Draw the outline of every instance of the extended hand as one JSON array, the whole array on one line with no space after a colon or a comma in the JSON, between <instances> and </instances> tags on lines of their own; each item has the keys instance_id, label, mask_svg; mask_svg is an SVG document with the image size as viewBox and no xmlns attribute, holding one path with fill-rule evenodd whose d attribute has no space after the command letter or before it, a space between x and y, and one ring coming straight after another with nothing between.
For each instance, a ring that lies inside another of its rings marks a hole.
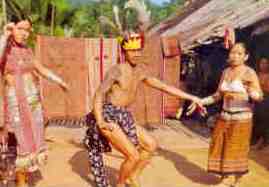
<instances>
[{"instance_id":1,"label":"extended hand","mask_svg":"<svg viewBox=\"0 0 269 187\"><path fill-rule=\"evenodd\" d=\"M192 99L192 102L196 103L198 106L203 106L203 104L202 99L201 99L198 97L194 96Z\"/></svg>"},{"instance_id":2,"label":"extended hand","mask_svg":"<svg viewBox=\"0 0 269 187\"><path fill-rule=\"evenodd\" d=\"M187 116L191 115L195 110L199 110L197 111L203 116L207 115L207 111L205 107L203 105L201 99L198 98L197 102L196 99L194 100L193 101L189 107L187 109Z\"/></svg>"},{"instance_id":3,"label":"extended hand","mask_svg":"<svg viewBox=\"0 0 269 187\"><path fill-rule=\"evenodd\" d=\"M186 115L187 113L187 117L188 116L192 114L197 108L197 107L196 103L192 102L190 106L188 106L187 111Z\"/></svg>"}]
</instances>

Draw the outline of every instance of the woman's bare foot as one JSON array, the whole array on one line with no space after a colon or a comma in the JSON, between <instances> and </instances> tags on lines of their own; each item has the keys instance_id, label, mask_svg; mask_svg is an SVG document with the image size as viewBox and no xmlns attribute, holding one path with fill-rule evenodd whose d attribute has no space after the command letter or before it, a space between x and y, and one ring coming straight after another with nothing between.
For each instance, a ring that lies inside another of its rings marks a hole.
<instances>
[{"instance_id":1,"label":"woman's bare foot","mask_svg":"<svg viewBox=\"0 0 269 187\"><path fill-rule=\"evenodd\" d=\"M236 181L236 177L233 175L229 175L231 176L226 176L222 178L222 180L219 184L215 185L210 186L212 187L234 187L234 185Z\"/></svg>"},{"instance_id":2,"label":"woman's bare foot","mask_svg":"<svg viewBox=\"0 0 269 187\"><path fill-rule=\"evenodd\" d=\"M236 176L235 179L234 183L233 183L232 187L239 187L241 180L242 176L238 175L240 176Z\"/></svg>"}]
</instances>

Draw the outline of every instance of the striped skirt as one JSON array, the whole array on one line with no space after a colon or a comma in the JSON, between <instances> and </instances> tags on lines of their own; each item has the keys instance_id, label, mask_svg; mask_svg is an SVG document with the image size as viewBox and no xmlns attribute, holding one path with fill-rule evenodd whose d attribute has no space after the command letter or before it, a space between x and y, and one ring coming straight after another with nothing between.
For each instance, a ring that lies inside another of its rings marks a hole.
<instances>
[{"instance_id":1,"label":"striped skirt","mask_svg":"<svg viewBox=\"0 0 269 187\"><path fill-rule=\"evenodd\" d=\"M212 138L209 151L208 171L213 173L222 175L237 174L241 175L248 172L248 155L250 146L250 142L252 127L252 119L245 120L239 121L230 121L219 119L216 124L215 128L213 132Z\"/></svg>"}]
</instances>

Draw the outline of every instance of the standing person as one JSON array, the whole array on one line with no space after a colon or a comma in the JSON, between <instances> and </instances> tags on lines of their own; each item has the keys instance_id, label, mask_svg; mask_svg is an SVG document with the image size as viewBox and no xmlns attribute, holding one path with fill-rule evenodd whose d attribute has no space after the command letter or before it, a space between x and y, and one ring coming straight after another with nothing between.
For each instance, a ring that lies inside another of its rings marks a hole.
<instances>
[{"instance_id":1,"label":"standing person","mask_svg":"<svg viewBox=\"0 0 269 187\"><path fill-rule=\"evenodd\" d=\"M138 34L132 34L120 41L122 48L125 52L126 63L118 64L112 67L108 72L104 80L95 93L93 112L88 115L88 121L89 127L87 131L86 144L88 148L91 168L95 178L96 185L99 187L105 187L109 185L105 174L102 153L110 150L110 144L124 156L124 160L121 165L117 182L117 187L123 187L128 182L133 186L139 186L136 179L149 162L152 155L158 146L156 140L152 137L141 127L136 125L132 115L126 108L134 101L136 96L138 85L143 82L152 87L180 98L190 100L198 104L201 102L199 98L188 94L178 89L168 85L153 77L149 76L147 70L146 59L144 55L147 51L142 50L143 42L142 36Z\"/></svg>"},{"instance_id":2,"label":"standing person","mask_svg":"<svg viewBox=\"0 0 269 187\"><path fill-rule=\"evenodd\" d=\"M261 58L258 63L258 75L262 90L263 90L264 96L264 100L256 105L255 106L254 117L254 121L253 138L257 140L257 142L255 146L257 149L260 149L267 145L269 140L269 128L268 124L269 118L268 112L269 108L269 63L268 59L264 58Z\"/></svg>"},{"instance_id":3,"label":"standing person","mask_svg":"<svg viewBox=\"0 0 269 187\"><path fill-rule=\"evenodd\" d=\"M1 78L0 82L1 88L1 112L1 122L9 132L13 132L17 140L16 179L16 186L21 187L27 185L27 174L36 171L39 165L45 161L46 157L46 147L44 139L44 128L42 110L40 99L40 92L38 82L40 75L53 81L59 84L62 88L66 89L67 87L66 83L60 78L44 67L35 60L32 50L27 47L26 43L30 35L32 28L32 23L28 20L15 20L15 22L7 24L4 28L4 33L1 38L0 44L1 72Z\"/></svg>"},{"instance_id":4,"label":"standing person","mask_svg":"<svg viewBox=\"0 0 269 187\"><path fill-rule=\"evenodd\" d=\"M228 186L233 187L238 186L242 176L248 172L248 157L252 127L252 116L253 116L251 100L256 101L261 101L263 97L262 91L260 87L258 78L254 70L247 66L245 62L248 58L248 54L245 45L242 43L236 43L230 51L228 59L229 67L225 69L220 80L218 89L214 95L205 98L201 101L205 105L209 105L223 99L223 103L222 110L216 123L213 133L209 151L208 171L221 176L222 180L221 183L215 186L222 187ZM193 111L196 105L192 105L189 112Z\"/></svg>"}]
</instances>

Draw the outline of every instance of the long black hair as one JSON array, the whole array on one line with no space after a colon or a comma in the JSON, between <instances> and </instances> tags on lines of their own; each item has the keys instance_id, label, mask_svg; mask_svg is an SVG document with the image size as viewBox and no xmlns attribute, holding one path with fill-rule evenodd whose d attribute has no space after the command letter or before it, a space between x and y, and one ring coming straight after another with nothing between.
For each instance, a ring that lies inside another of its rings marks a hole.
<instances>
[{"instance_id":1,"label":"long black hair","mask_svg":"<svg viewBox=\"0 0 269 187\"><path fill-rule=\"evenodd\" d=\"M16 24L22 21L28 21L32 27L32 21L30 17L26 16L24 16L20 19L19 17L12 15L11 14L9 21L15 23Z\"/></svg>"}]
</instances>

